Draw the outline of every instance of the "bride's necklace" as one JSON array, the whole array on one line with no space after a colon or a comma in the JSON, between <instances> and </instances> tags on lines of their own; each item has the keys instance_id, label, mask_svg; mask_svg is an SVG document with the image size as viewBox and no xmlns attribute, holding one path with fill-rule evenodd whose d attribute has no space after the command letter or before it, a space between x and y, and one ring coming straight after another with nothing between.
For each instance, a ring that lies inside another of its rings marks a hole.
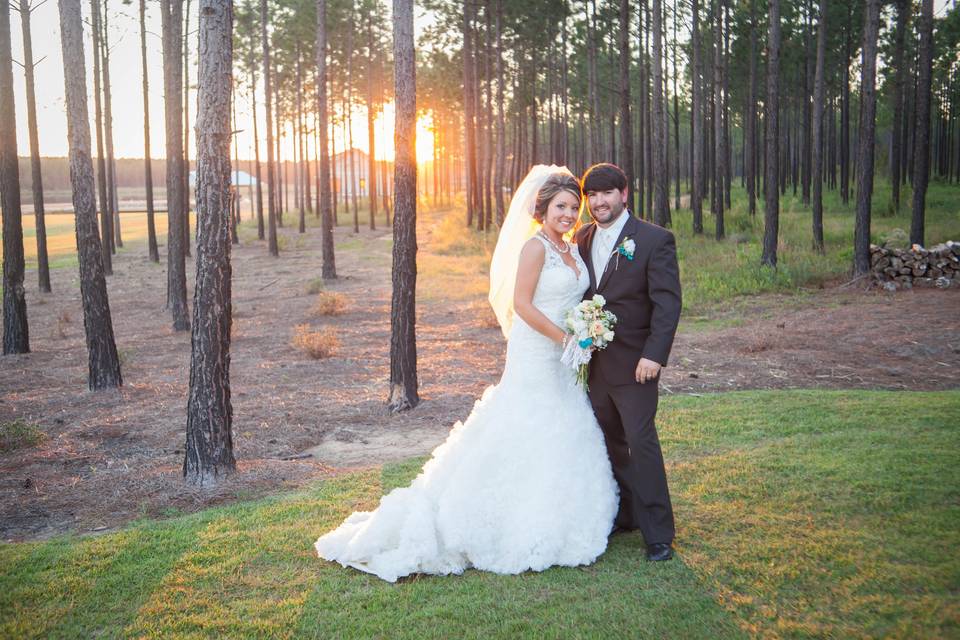
<instances>
[{"instance_id":1,"label":"bride's necklace","mask_svg":"<svg viewBox=\"0 0 960 640\"><path fill-rule=\"evenodd\" d=\"M541 231L543 230L538 230L538 235L539 235L550 243L550 244L557 252L561 254L565 254L569 252L571 248L565 242L562 249L550 238L546 234Z\"/></svg>"}]
</instances>

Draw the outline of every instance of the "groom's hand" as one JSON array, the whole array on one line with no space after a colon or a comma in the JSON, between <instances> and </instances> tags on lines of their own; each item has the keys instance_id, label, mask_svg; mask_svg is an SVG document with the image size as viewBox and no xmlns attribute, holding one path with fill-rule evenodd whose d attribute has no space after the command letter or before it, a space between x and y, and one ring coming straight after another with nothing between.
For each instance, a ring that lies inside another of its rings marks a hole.
<instances>
[{"instance_id":1,"label":"groom's hand","mask_svg":"<svg viewBox=\"0 0 960 640\"><path fill-rule=\"evenodd\" d=\"M642 384L651 381L655 380L660 371L661 366L658 362L645 358L641 358L637 365L635 373L635 378L637 382Z\"/></svg>"}]
</instances>

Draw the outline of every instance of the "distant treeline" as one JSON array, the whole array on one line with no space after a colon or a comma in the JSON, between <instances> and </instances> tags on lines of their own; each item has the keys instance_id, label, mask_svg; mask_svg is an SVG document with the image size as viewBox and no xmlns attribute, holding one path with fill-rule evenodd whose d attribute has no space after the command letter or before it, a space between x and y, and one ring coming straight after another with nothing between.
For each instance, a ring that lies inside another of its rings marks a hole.
<instances>
[{"instance_id":1,"label":"distant treeline","mask_svg":"<svg viewBox=\"0 0 960 640\"><path fill-rule=\"evenodd\" d=\"M41 161L44 190L48 191L67 190L71 189L68 158L64 157L42 157ZM145 188L143 158L117 158L116 163L116 172L119 188ZM29 193L32 188L30 157L19 157L19 164L21 192ZM164 188L166 177L166 160L161 158L152 161L152 170L154 186L159 189ZM239 170L254 174L253 162L241 159ZM195 169L195 164L191 162L190 170ZM293 166L289 163L291 172Z\"/></svg>"}]
</instances>

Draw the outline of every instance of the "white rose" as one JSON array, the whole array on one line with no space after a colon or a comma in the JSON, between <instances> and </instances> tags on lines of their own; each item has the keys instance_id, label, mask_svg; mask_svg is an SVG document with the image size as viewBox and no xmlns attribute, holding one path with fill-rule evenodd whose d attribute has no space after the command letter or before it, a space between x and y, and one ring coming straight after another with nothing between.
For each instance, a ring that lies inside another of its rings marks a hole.
<instances>
[{"instance_id":1,"label":"white rose","mask_svg":"<svg viewBox=\"0 0 960 640\"><path fill-rule=\"evenodd\" d=\"M599 294L595 294L592 299L593 302L596 306L601 307L605 305L606 301L603 296Z\"/></svg>"},{"instance_id":2,"label":"white rose","mask_svg":"<svg viewBox=\"0 0 960 640\"><path fill-rule=\"evenodd\" d=\"M635 242L631 239L625 240L623 245L625 250L629 253L633 253L635 250Z\"/></svg>"},{"instance_id":3,"label":"white rose","mask_svg":"<svg viewBox=\"0 0 960 640\"><path fill-rule=\"evenodd\" d=\"M603 334L603 339L607 342L611 342L614 338L614 332L612 331L608 331Z\"/></svg>"}]
</instances>

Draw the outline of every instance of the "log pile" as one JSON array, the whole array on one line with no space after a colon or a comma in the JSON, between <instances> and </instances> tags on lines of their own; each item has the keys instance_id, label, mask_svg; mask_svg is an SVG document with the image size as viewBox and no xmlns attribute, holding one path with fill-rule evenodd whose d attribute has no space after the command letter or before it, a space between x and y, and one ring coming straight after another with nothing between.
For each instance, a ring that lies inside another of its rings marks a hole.
<instances>
[{"instance_id":1,"label":"log pile","mask_svg":"<svg viewBox=\"0 0 960 640\"><path fill-rule=\"evenodd\" d=\"M948 241L928 249L916 244L909 249L888 248L884 246L871 245L871 263L874 282L888 290L909 289L915 286L946 288L960 285L960 242Z\"/></svg>"}]
</instances>

